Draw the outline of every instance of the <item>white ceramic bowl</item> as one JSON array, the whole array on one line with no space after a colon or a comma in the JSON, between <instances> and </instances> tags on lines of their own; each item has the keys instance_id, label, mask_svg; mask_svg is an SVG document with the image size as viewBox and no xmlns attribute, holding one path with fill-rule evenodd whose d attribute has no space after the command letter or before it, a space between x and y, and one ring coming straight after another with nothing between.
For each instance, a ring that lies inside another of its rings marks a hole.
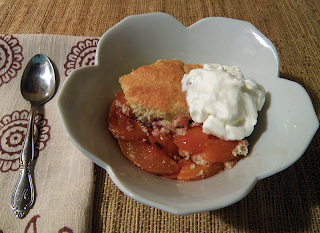
<instances>
[{"instance_id":1,"label":"white ceramic bowl","mask_svg":"<svg viewBox=\"0 0 320 233\"><path fill-rule=\"evenodd\" d=\"M181 215L213 210L228 206L244 198L259 180L277 173L287 168L299 159L307 148L319 125L318 121L308 94L299 84L279 78L279 60L277 52L273 44L249 22L217 17L203 19L187 28L171 16L163 13L152 13L143 15L129 16L107 31L100 39L97 50L95 66L81 68L72 72L64 83L58 98L57 104L62 123L66 132L75 146L97 164L106 170L115 184L127 195L144 204L172 213ZM264 86L267 92L265 105L259 116L258 123L253 134L249 137L250 147L249 156L242 160L232 169L207 179L191 182L171 180L149 174L131 164L122 154L116 141L108 130L107 119L110 105L115 97L115 93L120 90L119 77L143 65L151 64L160 59L178 59L188 63L197 63L212 62L230 66L236 65L241 68L246 78L251 78Z\"/></svg>"}]
</instances>

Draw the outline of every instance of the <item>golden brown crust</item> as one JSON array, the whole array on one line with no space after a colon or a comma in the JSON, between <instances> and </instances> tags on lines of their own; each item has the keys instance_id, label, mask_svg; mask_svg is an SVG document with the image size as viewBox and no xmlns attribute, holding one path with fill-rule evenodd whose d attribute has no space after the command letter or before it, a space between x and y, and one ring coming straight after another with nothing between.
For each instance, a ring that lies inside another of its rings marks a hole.
<instances>
[{"instance_id":1,"label":"golden brown crust","mask_svg":"<svg viewBox=\"0 0 320 233\"><path fill-rule=\"evenodd\" d=\"M165 119L169 120L176 116L190 117L186 100L186 97L182 90L181 80L185 73L189 73L191 69L200 68L200 65L195 65L185 64L181 61L177 60L162 60L164 61L159 61L151 65L143 66L132 72L131 73L120 78L120 83L126 98L135 115L137 115L140 120Z\"/></svg>"}]
</instances>

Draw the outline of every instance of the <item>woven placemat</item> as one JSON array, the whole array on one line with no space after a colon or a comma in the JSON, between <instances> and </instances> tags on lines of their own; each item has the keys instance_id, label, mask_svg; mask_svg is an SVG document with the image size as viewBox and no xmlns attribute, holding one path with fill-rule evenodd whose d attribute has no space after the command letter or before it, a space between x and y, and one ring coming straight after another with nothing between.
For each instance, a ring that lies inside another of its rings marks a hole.
<instances>
[{"instance_id":1,"label":"woven placemat","mask_svg":"<svg viewBox=\"0 0 320 233\"><path fill-rule=\"evenodd\" d=\"M153 12L165 12L173 16L185 25L188 26L205 17L218 16L234 18L249 21L271 40L277 48L280 59L280 76L299 83L306 89L310 96L319 120L320 116L320 15L320 5L318 1L307 0L303 1L285 0L256 1L248 0L237 1L229 0L195 0L191 1L183 0L178 1L148 0L99 1L89 0L74 0L64 1L48 0L37 3L31 0L6 0L0 8L0 34L34 33L55 34L100 37L105 31L124 18L129 15ZM320 228L320 163L319 156L320 146L319 129L308 149L299 161L284 171L259 182L247 197L234 205L215 211L183 216L178 216L143 205L124 195L113 183L104 170L96 166L96 185L93 217L92 232L317 232Z\"/></svg>"}]
</instances>

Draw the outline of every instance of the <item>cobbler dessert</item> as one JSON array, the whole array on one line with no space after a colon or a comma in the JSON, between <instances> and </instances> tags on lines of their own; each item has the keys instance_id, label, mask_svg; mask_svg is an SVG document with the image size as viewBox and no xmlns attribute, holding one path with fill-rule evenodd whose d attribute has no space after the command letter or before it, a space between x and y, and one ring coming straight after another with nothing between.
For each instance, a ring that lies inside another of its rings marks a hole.
<instances>
[{"instance_id":1,"label":"cobbler dessert","mask_svg":"<svg viewBox=\"0 0 320 233\"><path fill-rule=\"evenodd\" d=\"M240 70L236 67L229 67L212 64L187 64L178 60L162 60L150 65L143 66L120 78L122 91L118 92L110 108L109 121L109 129L117 140L124 155L134 164L147 172L168 178L186 181L203 179L214 175L226 169L230 169L242 158L248 154L248 141L244 138L250 135L256 122L257 112L261 110L264 100L264 89L258 84L244 79ZM248 96L252 96L251 100Z\"/></svg>"}]
</instances>

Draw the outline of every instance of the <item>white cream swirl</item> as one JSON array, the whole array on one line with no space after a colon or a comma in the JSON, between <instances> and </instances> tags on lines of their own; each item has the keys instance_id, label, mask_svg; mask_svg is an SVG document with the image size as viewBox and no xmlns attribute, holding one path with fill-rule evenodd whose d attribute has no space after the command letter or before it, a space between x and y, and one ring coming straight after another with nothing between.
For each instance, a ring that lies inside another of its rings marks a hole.
<instances>
[{"instance_id":1,"label":"white cream swirl","mask_svg":"<svg viewBox=\"0 0 320 233\"><path fill-rule=\"evenodd\" d=\"M263 107L265 100L265 89L251 79L245 79L240 69L236 66L230 67L226 66L222 66L218 64L206 63L203 68L191 70L189 74L185 74L182 80L182 88L186 95L188 105L191 117L196 123L203 123L203 133L212 134L227 140L241 140L251 134L257 122L258 113Z\"/></svg>"}]
</instances>

